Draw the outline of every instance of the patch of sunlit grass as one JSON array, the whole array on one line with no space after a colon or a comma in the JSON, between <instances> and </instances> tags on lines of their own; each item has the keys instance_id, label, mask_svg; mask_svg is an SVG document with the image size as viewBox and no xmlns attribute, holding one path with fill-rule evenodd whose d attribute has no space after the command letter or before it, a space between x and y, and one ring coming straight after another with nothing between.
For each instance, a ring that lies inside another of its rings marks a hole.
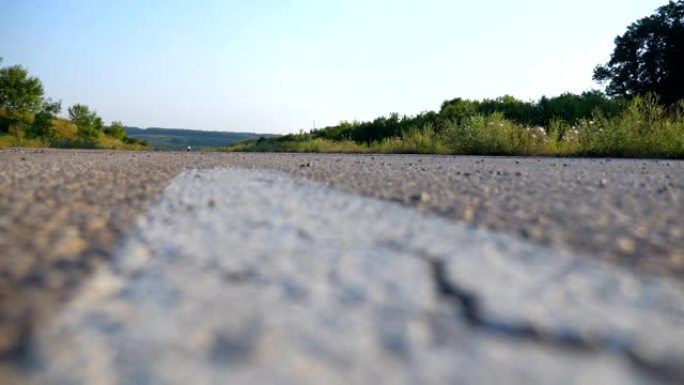
<instances>
[{"instance_id":1,"label":"patch of sunlit grass","mask_svg":"<svg viewBox=\"0 0 684 385\"><path fill-rule=\"evenodd\" d=\"M370 144L344 140L339 141L317 138L313 138L308 134L290 135L273 139L264 139L239 143L222 150L229 151L285 152L389 153L459 154L466 155L506 155L645 157L661 157L684 158L684 102L669 109L663 108L653 96L635 97L621 114L610 116L597 112L591 119L584 119L573 125L560 120L552 120L548 127L527 127L508 120L500 113L470 116L458 122L450 122L438 132L429 124L403 132L400 136L390 137Z\"/></svg>"}]
</instances>

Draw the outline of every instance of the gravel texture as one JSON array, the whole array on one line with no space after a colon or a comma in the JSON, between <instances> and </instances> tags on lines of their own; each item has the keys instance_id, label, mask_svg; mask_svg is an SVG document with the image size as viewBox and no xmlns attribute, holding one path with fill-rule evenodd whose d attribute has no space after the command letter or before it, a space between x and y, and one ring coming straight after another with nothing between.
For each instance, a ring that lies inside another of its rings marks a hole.
<instances>
[{"instance_id":1,"label":"gravel texture","mask_svg":"<svg viewBox=\"0 0 684 385\"><path fill-rule=\"evenodd\" d=\"M117 384L150 383L179 384L266 383L297 384L305 383L330 384L368 383L399 384L507 383L512 384L657 384L684 381L684 283L673 278L643 279L624 269L440 218L393 203L332 190L320 184L270 171L226 169L188 172L175 178L110 264L100 268L56 318L39 333L30 355L39 364L34 378L39 383L79 384L86 383Z\"/></svg>"},{"instance_id":2,"label":"gravel texture","mask_svg":"<svg viewBox=\"0 0 684 385\"><path fill-rule=\"evenodd\" d=\"M131 232L137 218L161 192L171 179L183 170L209 168L231 165L250 168L267 168L286 171L331 185L339 189L395 201L497 231L532 240L540 244L593 256L646 273L681 276L684 267L684 162L667 160L620 160L421 156L177 153L162 153L55 150L2 150L0 154L0 349L0 357L6 360L21 359L23 350L34 326L52 313L55 306L63 302L95 267L112 256L119 240Z\"/></svg>"},{"instance_id":3,"label":"gravel texture","mask_svg":"<svg viewBox=\"0 0 684 385\"><path fill-rule=\"evenodd\" d=\"M176 174L187 168L215 167L222 161L198 155L89 151L18 150L0 150L0 301L0 358L13 359L21 356L22 350L36 323L51 313L54 306L64 301L94 266L111 256L120 238L131 230L137 218Z\"/></svg>"}]
</instances>

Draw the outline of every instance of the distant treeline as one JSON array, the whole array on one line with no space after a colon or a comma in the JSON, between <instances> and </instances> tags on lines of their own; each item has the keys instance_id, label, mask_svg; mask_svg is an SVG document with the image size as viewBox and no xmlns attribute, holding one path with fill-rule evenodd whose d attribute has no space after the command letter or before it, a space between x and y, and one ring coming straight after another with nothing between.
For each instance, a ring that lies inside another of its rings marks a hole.
<instances>
[{"instance_id":1,"label":"distant treeline","mask_svg":"<svg viewBox=\"0 0 684 385\"><path fill-rule=\"evenodd\" d=\"M177 150L184 149L190 146L194 149L228 146L243 140L255 139L261 136L270 137L271 135L263 135L251 133L233 132L204 131L184 129L148 128L126 127L126 132L129 137L149 143L154 149L163 150Z\"/></svg>"},{"instance_id":2,"label":"distant treeline","mask_svg":"<svg viewBox=\"0 0 684 385\"><path fill-rule=\"evenodd\" d=\"M30 75L27 69L19 65L0 68L0 148L9 147L48 147L71 148L98 148L138 150L147 148L147 144L127 136L122 122L112 122L109 126L105 125L103 119L91 108L83 104L76 104L68 108L68 120L57 116L62 109L61 101L55 101L44 96L44 87L39 78Z\"/></svg>"},{"instance_id":3,"label":"distant treeline","mask_svg":"<svg viewBox=\"0 0 684 385\"><path fill-rule=\"evenodd\" d=\"M668 157L684 158L684 0L676 0L658 8L654 14L640 19L630 25L624 34L615 39L615 48L608 62L595 68L593 79L607 84L605 92L593 91L578 94L566 93L556 97L543 97L537 101L523 101L510 96L481 100L454 99L445 101L438 111L424 112L415 116L401 116L395 113L366 122L346 122L310 132L239 143L225 150L232 151L354 152L513 155Z\"/></svg>"},{"instance_id":4,"label":"distant treeline","mask_svg":"<svg viewBox=\"0 0 684 385\"><path fill-rule=\"evenodd\" d=\"M625 98L611 98L599 91L591 91L580 94L567 93L554 97L543 97L537 101L524 101L508 95L494 99L474 100L456 98L443 102L438 112L432 111L424 112L415 116L401 116L395 113L366 122L350 122L344 121L337 125L311 131L311 137L337 141L346 140L368 144L388 138L396 137L415 129L420 129L429 124L437 133L454 124L460 124L467 118L479 115L488 116L498 112L508 120L523 126L548 128L553 121L560 121L573 125L584 119L590 119L594 113L598 113L608 116L614 116L622 112L628 104ZM289 139L296 139L293 135Z\"/></svg>"},{"instance_id":5,"label":"distant treeline","mask_svg":"<svg viewBox=\"0 0 684 385\"><path fill-rule=\"evenodd\" d=\"M337 125L305 133L287 135L270 139L264 138L238 143L224 150L231 151L320 152L377 153L415 153L481 155L599 156L622 157L655 157L684 158L684 101L667 106L660 103L658 97L651 94L626 99L609 98L598 92L588 92L580 95L566 94L552 98L543 98L536 102L524 102L508 96L482 101L455 99L444 102L438 112L426 112L412 117L395 114L368 122L343 122Z\"/></svg>"}]
</instances>

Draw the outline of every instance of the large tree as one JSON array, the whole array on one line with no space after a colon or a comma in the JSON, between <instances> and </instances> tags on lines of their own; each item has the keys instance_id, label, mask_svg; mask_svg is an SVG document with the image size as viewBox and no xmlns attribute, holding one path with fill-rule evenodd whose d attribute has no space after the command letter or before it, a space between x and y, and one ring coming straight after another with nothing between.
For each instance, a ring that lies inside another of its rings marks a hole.
<instances>
[{"instance_id":1,"label":"large tree","mask_svg":"<svg viewBox=\"0 0 684 385\"><path fill-rule=\"evenodd\" d=\"M35 77L29 76L27 69L21 66L16 65L14 66L0 68L0 107L4 109L12 118L24 119L32 113L36 113L41 110L43 103L43 95L44 91L41 81Z\"/></svg>"},{"instance_id":2,"label":"large tree","mask_svg":"<svg viewBox=\"0 0 684 385\"><path fill-rule=\"evenodd\" d=\"M629 26L624 34L615 38L615 48L608 63L595 67L593 80L607 83L606 94L628 96L650 93L659 94L663 102L669 104L684 99L684 0L676 0L658 8L655 14L641 19Z\"/></svg>"}]
</instances>

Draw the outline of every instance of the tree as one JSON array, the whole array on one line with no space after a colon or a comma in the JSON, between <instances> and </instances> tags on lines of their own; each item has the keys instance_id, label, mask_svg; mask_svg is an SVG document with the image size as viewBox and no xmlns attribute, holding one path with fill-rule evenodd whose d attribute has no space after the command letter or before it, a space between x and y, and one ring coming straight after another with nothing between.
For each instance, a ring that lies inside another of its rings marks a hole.
<instances>
[{"instance_id":1,"label":"tree","mask_svg":"<svg viewBox=\"0 0 684 385\"><path fill-rule=\"evenodd\" d=\"M88 106L81 104L76 104L68 109L69 119L77 126L79 135L83 138L94 138L104 131L104 125L103 121L96 113L96 111L91 111Z\"/></svg>"},{"instance_id":2,"label":"tree","mask_svg":"<svg viewBox=\"0 0 684 385\"><path fill-rule=\"evenodd\" d=\"M41 108L43 104L43 95L44 91L41 81L35 77L29 76L27 69L18 65L0 68L0 105L12 119L26 120L31 113L37 113Z\"/></svg>"},{"instance_id":3,"label":"tree","mask_svg":"<svg viewBox=\"0 0 684 385\"><path fill-rule=\"evenodd\" d=\"M610 95L632 96L650 93L658 94L664 103L672 104L684 98L684 0L677 0L657 9L655 14L641 19L629 26L624 34L615 38L615 48L608 63L595 67L593 79L600 82L608 82L606 93Z\"/></svg>"},{"instance_id":4,"label":"tree","mask_svg":"<svg viewBox=\"0 0 684 385\"><path fill-rule=\"evenodd\" d=\"M126 132L125 128L121 122L112 122L111 124L105 131L107 134L115 138L120 140L124 140L127 136L127 132Z\"/></svg>"},{"instance_id":5,"label":"tree","mask_svg":"<svg viewBox=\"0 0 684 385\"><path fill-rule=\"evenodd\" d=\"M29 76L27 69L17 65L8 67L0 68L0 108L4 110L4 116L1 129L7 130L17 138L22 137L32 114L40 111L43 103L43 88L42 84L38 78Z\"/></svg>"},{"instance_id":6,"label":"tree","mask_svg":"<svg viewBox=\"0 0 684 385\"><path fill-rule=\"evenodd\" d=\"M42 108L39 112L35 114L33 124L28 127L27 134L28 137L36 137L51 138L53 137L52 124L52 120L61 110L61 101L54 102L50 99L44 99Z\"/></svg>"}]
</instances>

